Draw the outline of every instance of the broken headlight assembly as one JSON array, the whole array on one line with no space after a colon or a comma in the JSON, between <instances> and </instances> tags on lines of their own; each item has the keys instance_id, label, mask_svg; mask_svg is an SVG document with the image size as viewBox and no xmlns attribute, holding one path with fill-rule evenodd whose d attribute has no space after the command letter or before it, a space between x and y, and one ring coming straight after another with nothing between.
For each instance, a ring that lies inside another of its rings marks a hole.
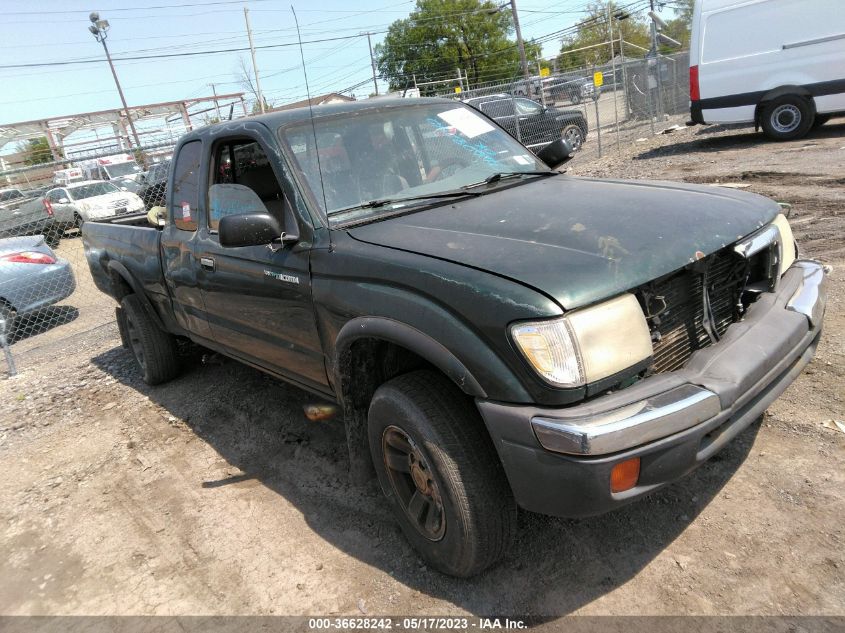
<instances>
[{"instance_id":1,"label":"broken headlight assembly","mask_svg":"<svg viewBox=\"0 0 845 633\"><path fill-rule=\"evenodd\" d=\"M535 371L547 382L556 387L567 388L579 387L615 375L644 361L652 355L651 335L641 308L634 294L627 293L590 307L574 310L561 317L547 320L517 323L511 326L511 336L517 347Z\"/></svg>"}]
</instances>

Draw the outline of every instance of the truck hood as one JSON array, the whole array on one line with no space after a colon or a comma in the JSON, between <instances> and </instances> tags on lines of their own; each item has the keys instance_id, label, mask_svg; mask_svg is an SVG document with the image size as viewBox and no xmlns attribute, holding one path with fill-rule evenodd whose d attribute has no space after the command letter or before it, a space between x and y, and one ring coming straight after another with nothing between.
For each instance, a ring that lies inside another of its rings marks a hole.
<instances>
[{"instance_id":1,"label":"truck hood","mask_svg":"<svg viewBox=\"0 0 845 633\"><path fill-rule=\"evenodd\" d=\"M762 196L726 189L666 182L589 179L560 175L500 190L494 193L350 229L349 234L360 241L434 257L479 269L529 285L557 301L565 310L587 305L630 289L678 269L695 260L697 251L708 255L770 223L780 211L776 203Z\"/></svg>"}]
</instances>

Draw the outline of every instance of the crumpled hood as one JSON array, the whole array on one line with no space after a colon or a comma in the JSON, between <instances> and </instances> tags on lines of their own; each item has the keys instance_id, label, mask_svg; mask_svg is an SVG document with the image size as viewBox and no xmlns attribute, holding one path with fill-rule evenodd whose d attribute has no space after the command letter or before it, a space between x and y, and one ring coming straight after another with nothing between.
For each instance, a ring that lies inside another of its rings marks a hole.
<instances>
[{"instance_id":1,"label":"crumpled hood","mask_svg":"<svg viewBox=\"0 0 845 633\"><path fill-rule=\"evenodd\" d=\"M666 182L587 179L564 175L538 180L485 195L350 229L349 233L356 239L373 244L419 253L487 271L532 286L558 301L563 308L571 309L605 299L678 269L695 260L697 251L708 255L770 223L779 212L777 203L758 195L721 188Z\"/></svg>"}]
</instances>

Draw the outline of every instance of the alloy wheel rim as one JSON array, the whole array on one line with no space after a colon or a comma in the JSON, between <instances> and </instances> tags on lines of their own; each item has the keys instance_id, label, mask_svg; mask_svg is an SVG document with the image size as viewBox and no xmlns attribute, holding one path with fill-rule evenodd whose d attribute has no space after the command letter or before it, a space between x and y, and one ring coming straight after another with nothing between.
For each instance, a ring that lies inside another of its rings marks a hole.
<instances>
[{"instance_id":1,"label":"alloy wheel rim","mask_svg":"<svg viewBox=\"0 0 845 633\"><path fill-rule=\"evenodd\" d=\"M582 136L579 130L575 129L569 129L565 134L565 139L569 141L573 149L577 150L580 149L582 142Z\"/></svg>"},{"instance_id":2,"label":"alloy wheel rim","mask_svg":"<svg viewBox=\"0 0 845 633\"><path fill-rule=\"evenodd\" d=\"M399 427L390 425L384 431L382 437L382 455L387 475L396 496L403 510L411 523L421 536L431 541L440 541L445 534L446 522L442 499L438 486L426 459L414 441Z\"/></svg>"},{"instance_id":3,"label":"alloy wheel rim","mask_svg":"<svg viewBox=\"0 0 845 633\"><path fill-rule=\"evenodd\" d=\"M797 106L790 104L782 104L773 111L771 117L771 122L774 129L781 133L789 133L794 131L800 126L801 120L801 113Z\"/></svg>"}]
</instances>

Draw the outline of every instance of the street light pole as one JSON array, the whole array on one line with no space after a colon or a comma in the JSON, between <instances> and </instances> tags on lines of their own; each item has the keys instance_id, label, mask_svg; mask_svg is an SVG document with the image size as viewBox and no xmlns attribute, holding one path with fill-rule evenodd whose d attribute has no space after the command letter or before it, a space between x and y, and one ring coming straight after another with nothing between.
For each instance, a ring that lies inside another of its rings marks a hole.
<instances>
[{"instance_id":1,"label":"street light pole","mask_svg":"<svg viewBox=\"0 0 845 633\"><path fill-rule=\"evenodd\" d=\"M93 34L96 40L102 44L126 115L135 143L136 147L144 159L138 134L133 121L114 66L106 43L107 36L107 32L110 26L107 20L101 20L97 12L92 12L89 17L92 23L88 30Z\"/></svg>"}]
</instances>

